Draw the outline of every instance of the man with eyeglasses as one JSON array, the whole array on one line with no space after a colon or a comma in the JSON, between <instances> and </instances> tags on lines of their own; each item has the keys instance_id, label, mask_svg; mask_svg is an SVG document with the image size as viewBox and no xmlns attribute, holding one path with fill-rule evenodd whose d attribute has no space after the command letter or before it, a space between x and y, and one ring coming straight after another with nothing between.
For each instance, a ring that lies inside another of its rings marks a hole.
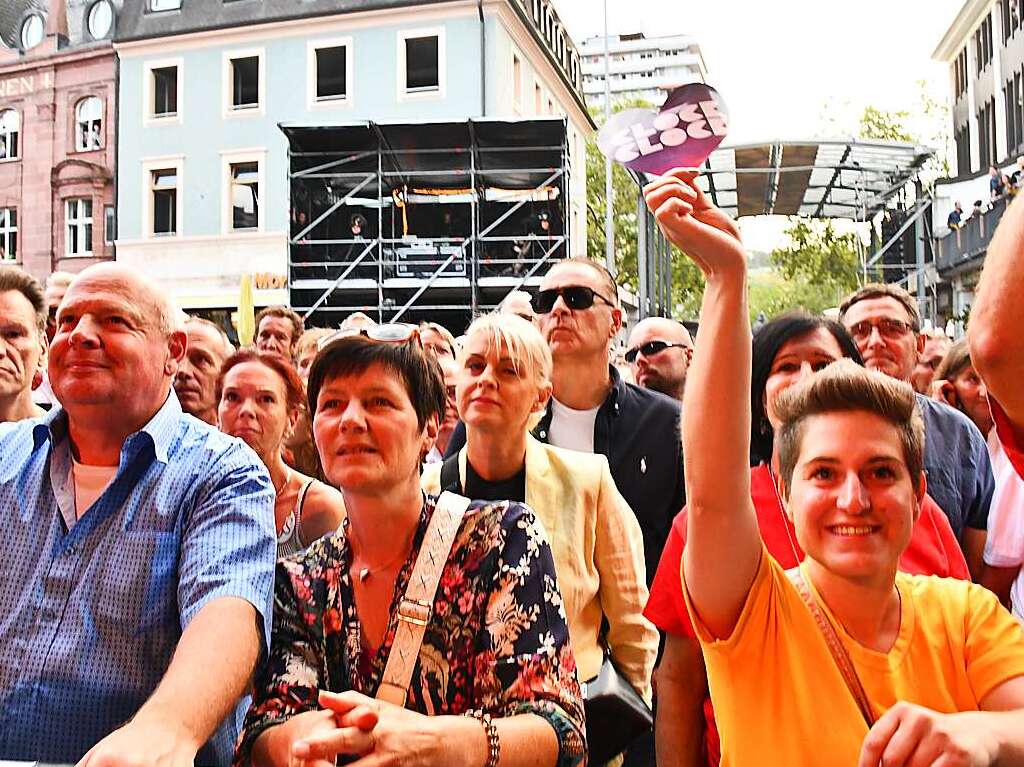
<instances>
[{"instance_id":1,"label":"man with eyeglasses","mask_svg":"<svg viewBox=\"0 0 1024 767\"><path fill-rule=\"evenodd\" d=\"M993 473L985 440L975 425L959 411L921 394L917 394L917 402L925 424L926 438L924 461L929 493L944 511L962 545L972 575L977 581L982 569L989 509L994 487ZM854 339L867 367L909 383L925 342L916 301L907 291L895 285L869 284L847 297L840 306L840 319Z\"/></svg>"},{"instance_id":2,"label":"man with eyeglasses","mask_svg":"<svg viewBox=\"0 0 1024 767\"><path fill-rule=\"evenodd\" d=\"M678 401L682 400L689 363L693 353L693 343L689 332L684 325L674 320L660 317L650 317L638 322L630 334L625 359L630 365L636 385L667 395Z\"/></svg>"}]
</instances>

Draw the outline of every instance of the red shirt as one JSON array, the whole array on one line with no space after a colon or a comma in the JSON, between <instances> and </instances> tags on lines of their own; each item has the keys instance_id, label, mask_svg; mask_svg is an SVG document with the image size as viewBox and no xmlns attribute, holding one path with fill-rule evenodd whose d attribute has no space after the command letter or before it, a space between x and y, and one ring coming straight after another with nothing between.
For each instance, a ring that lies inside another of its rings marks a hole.
<instances>
[{"instance_id":1,"label":"red shirt","mask_svg":"<svg viewBox=\"0 0 1024 767\"><path fill-rule=\"evenodd\" d=\"M906 573L970 579L965 559L946 516L930 496L926 495L908 546L900 558L899 568ZM680 573L681 560L686 538L686 511L685 507L675 518L652 584L644 615L660 629L668 633L696 639L682 596ZM755 509L762 538L768 551L785 570L794 567L804 555L797 542L794 527L780 504L771 474L765 463L751 469L751 496ZM710 698L704 700L705 722L705 752L708 765L717 766L720 760L720 745Z\"/></svg>"},{"instance_id":2,"label":"red shirt","mask_svg":"<svg viewBox=\"0 0 1024 767\"><path fill-rule=\"evenodd\" d=\"M1018 475L1024 480L1024 432L1017 430L1011 422L1003 409L995 399L989 396L990 407L994 419L996 431L1005 452Z\"/></svg>"}]
</instances>

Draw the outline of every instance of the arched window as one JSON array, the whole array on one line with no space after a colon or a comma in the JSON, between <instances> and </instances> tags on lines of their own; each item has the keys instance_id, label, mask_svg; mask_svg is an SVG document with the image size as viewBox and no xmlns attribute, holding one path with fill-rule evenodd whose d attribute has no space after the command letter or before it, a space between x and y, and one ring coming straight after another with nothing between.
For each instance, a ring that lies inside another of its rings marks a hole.
<instances>
[{"instance_id":1,"label":"arched window","mask_svg":"<svg viewBox=\"0 0 1024 767\"><path fill-rule=\"evenodd\" d=\"M94 96L90 96L78 101L75 110L76 127L75 138L76 151L87 151L98 150L101 146L103 105L100 99Z\"/></svg>"},{"instance_id":2,"label":"arched window","mask_svg":"<svg viewBox=\"0 0 1024 767\"><path fill-rule=\"evenodd\" d=\"M0 160L19 158L20 117L17 111L10 109L0 111Z\"/></svg>"}]
</instances>

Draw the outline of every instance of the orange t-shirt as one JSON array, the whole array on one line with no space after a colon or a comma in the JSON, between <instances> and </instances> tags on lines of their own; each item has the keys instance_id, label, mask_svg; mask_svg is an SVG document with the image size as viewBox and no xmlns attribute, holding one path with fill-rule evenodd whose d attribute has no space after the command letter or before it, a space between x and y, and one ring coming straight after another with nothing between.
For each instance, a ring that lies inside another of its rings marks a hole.
<instances>
[{"instance_id":1,"label":"orange t-shirt","mask_svg":"<svg viewBox=\"0 0 1024 767\"><path fill-rule=\"evenodd\" d=\"M695 613L681 574L687 609L702 646L721 740L723 765L856 765L867 727L811 614L780 565L763 549L761 562L738 622L729 638L713 638ZM982 699L1000 684L1024 673L1024 629L985 588L965 581L927 576L913 576L900 572L895 577L901 597L901 628L892 649L885 654L865 648L848 635L824 606L855 667L877 719L897 701L909 701L944 713L977 710Z\"/></svg>"}]
</instances>

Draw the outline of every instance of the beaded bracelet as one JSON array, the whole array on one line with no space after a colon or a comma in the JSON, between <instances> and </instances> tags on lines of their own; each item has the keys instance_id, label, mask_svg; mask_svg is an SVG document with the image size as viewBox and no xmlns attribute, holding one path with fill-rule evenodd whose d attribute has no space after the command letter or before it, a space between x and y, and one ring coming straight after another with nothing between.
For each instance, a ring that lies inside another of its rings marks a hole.
<instances>
[{"instance_id":1,"label":"beaded bracelet","mask_svg":"<svg viewBox=\"0 0 1024 767\"><path fill-rule=\"evenodd\" d=\"M497 767L500 755L501 746L497 728L492 719L490 714L482 710L469 710L464 715L477 719L484 728L487 741L488 751L488 757L484 767Z\"/></svg>"}]
</instances>

